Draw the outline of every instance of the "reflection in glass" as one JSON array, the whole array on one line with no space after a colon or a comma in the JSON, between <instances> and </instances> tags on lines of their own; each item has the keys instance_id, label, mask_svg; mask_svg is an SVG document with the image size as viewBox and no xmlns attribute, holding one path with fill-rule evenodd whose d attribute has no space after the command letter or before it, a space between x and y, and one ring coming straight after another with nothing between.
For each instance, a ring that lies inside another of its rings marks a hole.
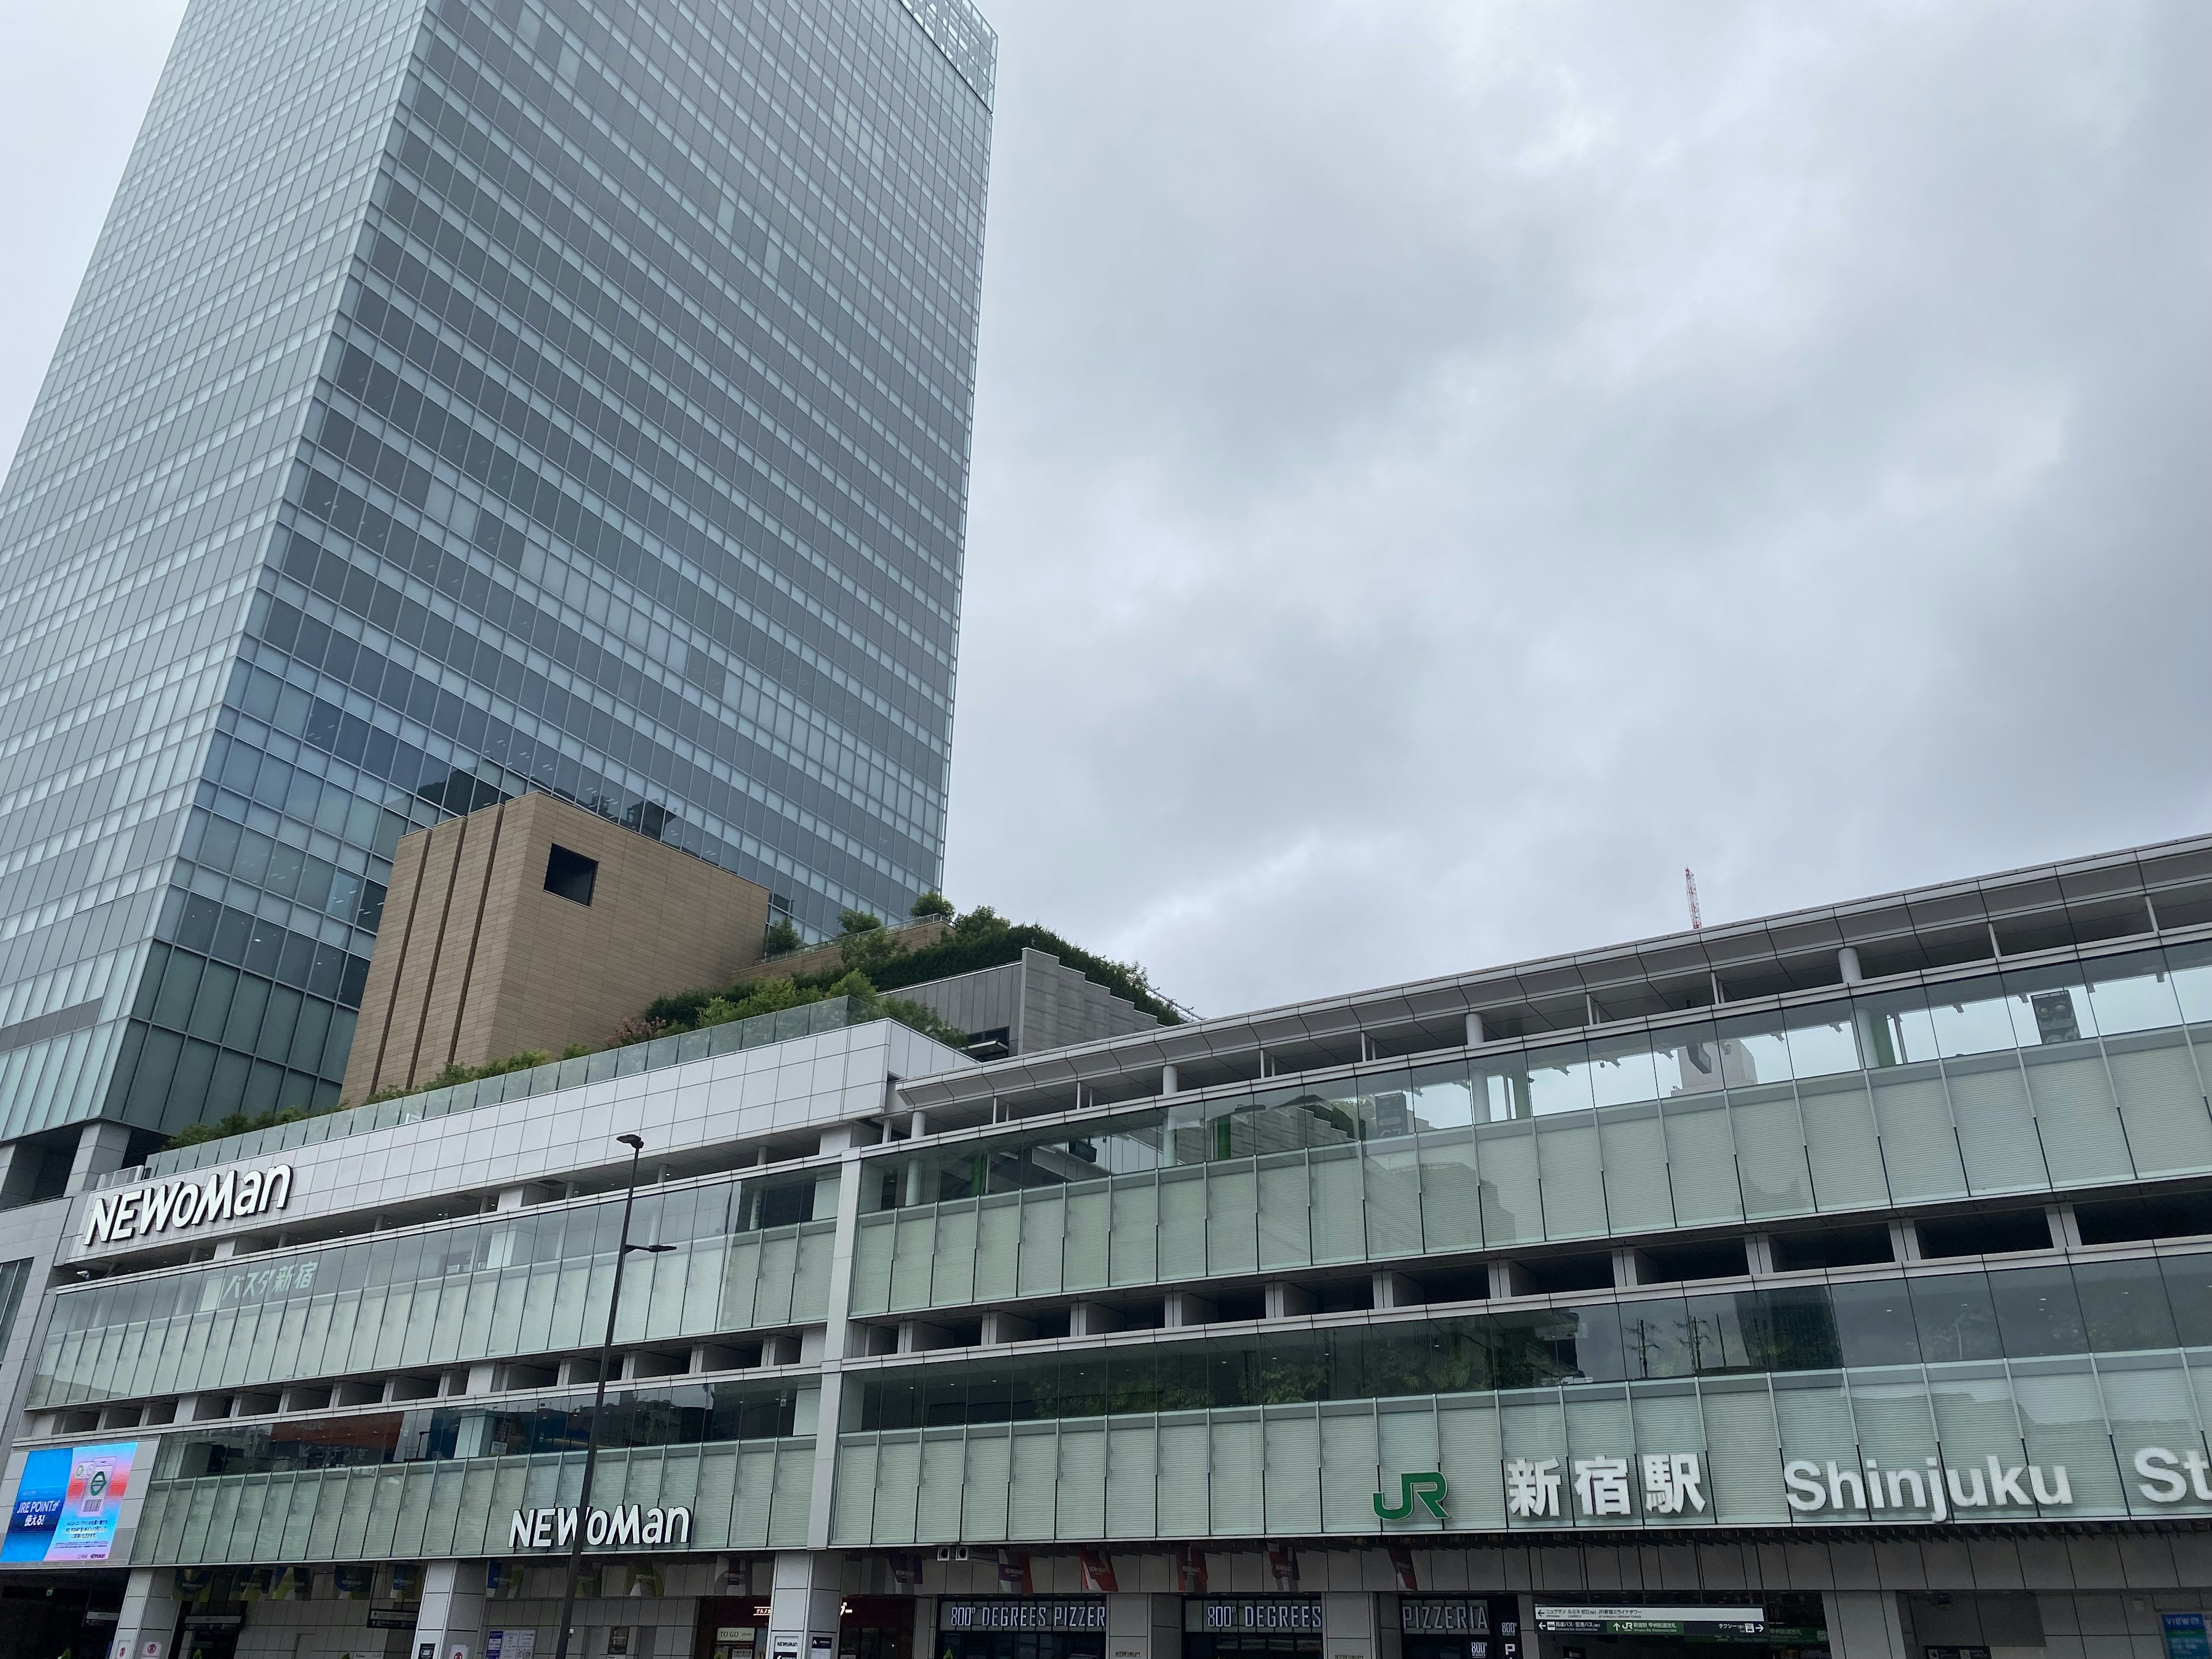
<instances>
[{"instance_id":1,"label":"reflection in glass","mask_svg":"<svg viewBox=\"0 0 2212 1659\"><path fill-rule=\"evenodd\" d=\"M1593 1103L1586 1043L1571 1043L1534 1051L1526 1056L1528 1088L1533 1115L1540 1116L1589 1109Z\"/></svg>"},{"instance_id":2,"label":"reflection in glass","mask_svg":"<svg viewBox=\"0 0 2212 1659\"><path fill-rule=\"evenodd\" d=\"M1835 1285L1828 1288L1843 1364L1854 1367L1917 1364L1921 1358L1910 1291L1902 1279Z\"/></svg>"},{"instance_id":3,"label":"reflection in glass","mask_svg":"<svg viewBox=\"0 0 2212 1659\"><path fill-rule=\"evenodd\" d=\"M1444 1129L1467 1127L1474 1121L1474 1097L1468 1072L1463 1063L1417 1068L1411 1075L1410 1099L1415 1129Z\"/></svg>"},{"instance_id":4,"label":"reflection in glass","mask_svg":"<svg viewBox=\"0 0 2212 1659\"><path fill-rule=\"evenodd\" d=\"M2171 1310L2180 1342L2185 1346L2212 1346L2212 1254L2163 1256L2160 1262Z\"/></svg>"},{"instance_id":5,"label":"reflection in glass","mask_svg":"<svg viewBox=\"0 0 2212 1659\"><path fill-rule=\"evenodd\" d=\"M2001 982L1995 979L1974 979L1929 988L1929 1017L1939 1055L1948 1058L2010 1050L2017 1046Z\"/></svg>"},{"instance_id":6,"label":"reflection in glass","mask_svg":"<svg viewBox=\"0 0 2212 1659\"><path fill-rule=\"evenodd\" d=\"M2000 1326L2002 1352L2011 1358L2082 1352L2086 1340L2081 1307L2071 1272L2063 1266L2007 1272L1988 1276L1987 1281Z\"/></svg>"},{"instance_id":7,"label":"reflection in glass","mask_svg":"<svg viewBox=\"0 0 2212 1659\"><path fill-rule=\"evenodd\" d=\"M1922 991L1917 988L1855 999L1853 1007L1862 1048L1871 1068L1881 1068L1934 1060L1937 1054L1936 1035Z\"/></svg>"},{"instance_id":8,"label":"reflection in glass","mask_svg":"<svg viewBox=\"0 0 2212 1659\"><path fill-rule=\"evenodd\" d=\"M2083 965L2089 981L2087 994L2099 1031L2109 1035L2172 1026L2182 1018L2173 979L2168 975L2160 952L2148 952Z\"/></svg>"},{"instance_id":9,"label":"reflection in glass","mask_svg":"<svg viewBox=\"0 0 2212 1659\"><path fill-rule=\"evenodd\" d=\"M2157 1260L2077 1263L2071 1269L2085 1324L2087 1346L2092 1351L2102 1352L2173 1348L2179 1344L2165 1280Z\"/></svg>"},{"instance_id":10,"label":"reflection in glass","mask_svg":"<svg viewBox=\"0 0 2212 1659\"><path fill-rule=\"evenodd\" d=\"M1929 1363L1989 1359L2002 1357L2001 1338L1986 1274L1966 1273L1913 1279L1911 1283L1914 1321L1923 1360Z\"/></svg>"}]
</instances>

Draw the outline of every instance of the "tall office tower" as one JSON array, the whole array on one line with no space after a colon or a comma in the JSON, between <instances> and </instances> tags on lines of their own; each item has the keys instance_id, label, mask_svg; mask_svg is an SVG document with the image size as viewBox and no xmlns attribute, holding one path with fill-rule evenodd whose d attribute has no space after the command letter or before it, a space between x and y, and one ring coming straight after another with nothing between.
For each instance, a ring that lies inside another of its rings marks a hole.
<instances>
[{"instance_id":1,"label":"tall office tower","mask_svg":"<svg viewBox=\"0 0 2212 1659\"><path fill-rule=\"evenodd\" d=\"M193 1121L335 1101L374 932L390 855L404 830L530 788L545 788L760 882L813 932L848 904L897 915L940 874L995 38L964 0L192 0L0 501L0 1204L62 1190Z\"/></svg>"}]
</instances>

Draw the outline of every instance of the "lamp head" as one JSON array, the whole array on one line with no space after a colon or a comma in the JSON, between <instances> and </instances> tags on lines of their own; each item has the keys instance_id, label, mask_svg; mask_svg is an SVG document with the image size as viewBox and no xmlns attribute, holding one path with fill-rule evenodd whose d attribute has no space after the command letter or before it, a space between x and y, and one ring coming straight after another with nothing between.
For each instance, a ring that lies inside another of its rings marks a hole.
<instances>
[{"instance_id":1,"label":"lamp head","mask_svg":"<svg viewBox=\"0 0 2212 1659\"><path fill-rule=\"evenodd\" d=\"M632 1149L634 1152L641 1152L643 1142L641 1137L635 1133L624 1133L616 1137L618 1142Z\"/></svg>"}]
</instances>

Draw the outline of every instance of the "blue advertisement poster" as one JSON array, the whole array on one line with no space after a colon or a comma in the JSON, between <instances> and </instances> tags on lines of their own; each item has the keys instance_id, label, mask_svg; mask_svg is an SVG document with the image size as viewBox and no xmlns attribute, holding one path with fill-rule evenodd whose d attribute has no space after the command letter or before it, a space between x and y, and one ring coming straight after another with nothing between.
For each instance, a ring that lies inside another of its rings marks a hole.
<instances>
[{"instance_id":1,"label":"blue advertisement poster","mask_svg":"<svg viewBox=\"0 0 2212 1659\"><path fill-rule=\"evenodd\" d=\"M2208 1644L2205 1618L2202 1613L2166 1613L2162 1617L2166 1650L2169 1659L2212 1659L2212 1644Z\"/></svg>"},{"instance_id":2,"label":"blue advertisement poster","mask_svg":"<svg viewBox=\"0 0 2212 1659\"><path fill-rule=\"evenodd\" d=\"M105 1562L112 1551L139 1442L127 1442L34 1451L27 1459L10 1505L4 1543L0 1543L0 1561Z\"/></svg>"}]
</instances>

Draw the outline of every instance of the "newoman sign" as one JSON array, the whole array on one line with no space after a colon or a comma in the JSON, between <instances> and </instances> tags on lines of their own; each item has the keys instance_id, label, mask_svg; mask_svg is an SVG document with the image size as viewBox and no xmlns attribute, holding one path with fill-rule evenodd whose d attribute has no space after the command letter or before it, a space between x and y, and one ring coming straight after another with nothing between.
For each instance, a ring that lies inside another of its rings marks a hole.
<instances>
[{"instance_id":1,"label":"newoman sign","mask_svg":"<svg viewBox=\"0 0 2212 1659\"><path fill-rule=\"evenodd\" d=\"M160 1232L253 1216L287 1206L294 1173L288 1164L264 1169L225 1169L201 1179L140 1184L94 1197L88 1208L82 1246L86 1248L153 1236Z\"/></svg>"},{"instance_id":2,"label":"newoman sign","mask_svg":"<svg viewBox=\"0 0 2212 1659\"><path fill-rule=\"evenodd\" d=\"M689 1546L694 1517L690 1508L679 1506L643 1508L631 1505L611 1510L593 1508L586 1528L586 1544L591 1547ZM567 1548L574 1545L579 1513L575 1507L549 1507L513 1510L510 1522L509 1549L515 1551Z\"/></svg>"}]
</instances>

